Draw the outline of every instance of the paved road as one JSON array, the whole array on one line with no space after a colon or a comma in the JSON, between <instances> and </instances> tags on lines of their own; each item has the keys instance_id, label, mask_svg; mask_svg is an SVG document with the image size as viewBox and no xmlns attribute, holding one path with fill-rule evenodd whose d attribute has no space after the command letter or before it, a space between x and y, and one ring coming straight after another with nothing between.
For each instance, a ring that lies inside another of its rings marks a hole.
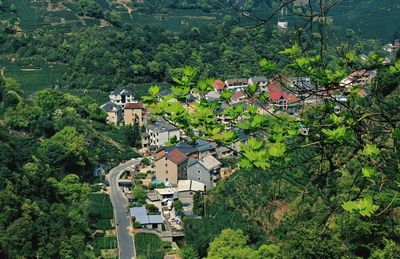
<instances>
[{"instance_id":1,"label":"paved road","mask_svg":"<svg viewBox=\"0 0 400 259\"><path fill-rule=\"evenodd\" d=\"M123 195L122 190L118 186L118 180L125 169L126 169L135 164L140 163L140 159L134 159L122 164L110 170L106 177L110 184L110 189L109 193L114 210L114 214L117 225L117 233L119 249L119 259L131 259L136 257L136 255L133 238L130 232L131 228L131 221L128 213L127 212L128 201L126 199Z\"/></svg>"}]
</instances>

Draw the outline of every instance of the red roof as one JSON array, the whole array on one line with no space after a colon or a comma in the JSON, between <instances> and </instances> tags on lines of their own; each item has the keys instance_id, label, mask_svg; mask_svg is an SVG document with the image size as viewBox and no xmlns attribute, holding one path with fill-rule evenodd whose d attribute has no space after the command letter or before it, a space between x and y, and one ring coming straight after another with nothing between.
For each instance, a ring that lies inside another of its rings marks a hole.
<instances>
[{"instance_id":1,"label":"red roof","mask_svg":"<svg viewBox=\"0 0 400 259\"><path fill-rule=\"evenodd\" d=\"M144 109L144 107L142 103L127 103L124 108L125 109Z\"/></svg>"},{"instance_id":2,"label":"red roof","mask_svg":"<svg viewBox=\"0 0 400 259\"><path fill-rule=\"evenodd\" d=\"M167 155L169 160L178 165L182 163L183 162L189 158L183 153L180 150L176 149L175 149L170 152L166 152L165 154Z\"/></svg>"},{"instance_id":3,"label":"red roof","mask_svg":"<svg viewBox=\"0 0 400 259\"><path fill-rule=\"evenodd\" d=\"M238 100L241 98L247 97L246 96L246 94L242 91L238 91L233 95L233 99Z\"/></svg>"},{"instance_id":4,"label":"red roof","mask_svg":"<svg viewBox=\"0 0 400 259\"><path fill-rule=\"evenodd\" d=\"M359 77L364 75L368 72L367 71L366 69L362 69L362 70L355 71L350 74L351 77Z\"/></svg>"},{"instance_id":5,"label":"red roof","mask_svg":"<svg viewBox=\"0 0 400 259\"><path fill-rule=\"evenodd\" d=\"M218 79L219 80L215 80L213 84L213 88L217 90L222 90L226 87L225 86L224 82Z\"/></svg>"},{"instance_id":6,"label":"red roof","mask_svg":"<svg viewBox=\"0 0 400 259\"><path fill-rule=\"evenodd\" d=\"M287 100L289 97L288 93L286 92L275 90L276 91L271 91L269 92L269 96L272 101L274 101L278 100L282 98Z\"/></svg>"}]
</instances>

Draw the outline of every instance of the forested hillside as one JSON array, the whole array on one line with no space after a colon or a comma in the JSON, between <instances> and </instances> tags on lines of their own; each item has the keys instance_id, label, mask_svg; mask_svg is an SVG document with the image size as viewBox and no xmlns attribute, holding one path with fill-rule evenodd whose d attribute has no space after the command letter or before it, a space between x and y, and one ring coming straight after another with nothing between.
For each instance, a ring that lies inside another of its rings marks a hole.
<instances>
[{"instance_id":1,"label":"forested hillside","mask_svg":"<svg viewBox=\"0 0 400 259\"><path fill-rule=\"evenodd\" d=\"M130 147L126 146L126 141L112 138L118 129L105 125L106 116L95 101L87 97L81 98L50 89L40 91L26 100L17 83L11 78L0 78L0 182L0 203L2 208L0 214L0 258L93 258L94 254L88 244L92 239L93 230L89 222L96 221L95 215L91 214L88 199L91 189L89 183L93 182L93 170L101 164L112 166L122 160L137 156Z\"/></svg>"}]
</instances>

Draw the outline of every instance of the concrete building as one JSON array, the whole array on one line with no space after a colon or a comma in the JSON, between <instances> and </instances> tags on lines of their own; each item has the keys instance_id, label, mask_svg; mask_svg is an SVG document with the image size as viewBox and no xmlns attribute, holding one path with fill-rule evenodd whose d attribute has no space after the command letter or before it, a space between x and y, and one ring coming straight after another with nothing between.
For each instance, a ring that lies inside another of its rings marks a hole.
<instances>
[{"instance_id":1,"label":"concrete building","mask_svg":"<svg viewBox=\"0 0 400 259\"><path fill-rule=\"evenodd\" d=\"M238 90L247 88L248 84L248 79L246 78L237 78L233 79L228 79L224 82L227 89L234 90Z\"/></svg>"},{"instance_id":2,"label":"concrete building","mask_svg":"<svg viewBox=\"0 0 400 259\"><path fill-rule=\"evenodd\" d=\"M248 83L249 84L258 84L261 88L265 88L268 84L268 79L264 76L257 76L249 78Z\"/></svg>"},{"instance_id":3,"label":"concrete building","mask_svg":"<svg viewBox=\"0 0 400 259\"><path fill-rule=\"evenodd\" d=\"M108 124L112 124L119 125L122 121L123 114L121 109L120 106L117 105L111 102L107 102L100 107L105 110L107 114L108 115L106 120Z\"/></svg>"},{"instance_id":4,"label":"concrete building","mask_svg":"<svg viewBox=\"0 0 400 259\"><path fill-rule=\"evenodd\" d=\"M136 102L132 93L130 90L122 89L124 90L117 89L113 91L109 94L110 103L111 102L123 108L127 103L134 103Z\"/></svg>"},{"instance_id":5,"label":"concrete building","mask_svg":"<svg viewBox=\"0 0 400 259\"><path fill-rule=\"evenodd\" d=\"M156 230L160 232L162 231L162 226L163 222L161 214L157 215L149 215L145 207L143 206L141 207L136 207L130 208L130 213L131 217L141 224L143 229L152 229Z\"/></svg>"},{"instance_id":6,"label":"concrete building","mask_svg":"<svg viewBox=\"0 0 400 259\"><path fill-rule=\"evenodd\" d=\"M152 146L158 148L165 145L165 143L169 141L171 138L175 136L179 142L181 136L179 128L169 123L165 122L156 122L148 125L146 131L148 134L149 140L149 144L150 148Z\"/></svg>"},{"instance_id":7,"label":"concrete building","mask_svg":"<svg viewBox=\"0 0 400 259\"><path fill-rule=\"evenodd\" d=\"M168 182L172 185L176 186L178 184L178 180L183 180L187 179L187 170L186 170L188 158L184 153L177 149L169 151L162 149L155 154L155 164L156 178L163 182Z\"/></svg>"},{"instance_id":8,"label":"concrete building","mask_svg":"<svg viewBox=\"0 0 400 259\"><path fill-rule=\"evenodd\" d=\"M126 103L124 109L124 124L127 125L133 125L135 121L136 116L137 117L139 126L141 127L145 122L145 109L142 103Z\"/></svg>"},{"instance_id":9,"label":"concrete building","mask_svg":"<svg viewBox=\"0 0 400 259\"><path fill-rule=\"evenodd\" d=\"M184 202L193 202L193 197L195 193L200 192L202 193L206 191L206 186L202 183L197 181L189 180L179 180L178 183L177 189L179 194L179 199L183 201Z\"/></svg>"},{"instance_id":10,"label":"concrete building","mask_svg":"<svg viewBox=\"0 0 400 259\"><path fill-rule=\"evenodd\" d=\"M187 166L187 179L203 183L208 189L216 186L221 177L220 175L221 171L221 163L217 159L210 155L204 158L198 159L189 158Z\"/></svg>"}]
</instances>

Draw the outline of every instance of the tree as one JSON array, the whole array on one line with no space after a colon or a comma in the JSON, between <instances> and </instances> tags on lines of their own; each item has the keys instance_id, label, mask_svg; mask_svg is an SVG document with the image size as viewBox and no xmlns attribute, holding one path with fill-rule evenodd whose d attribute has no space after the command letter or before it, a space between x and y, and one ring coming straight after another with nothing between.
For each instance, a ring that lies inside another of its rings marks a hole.
<instances>
[{"instance_id":1,"label":"tree","mask_svg":"<svg viewBox=\"0 0 400 259\"><path fill-rule=\"evenodd\" d=\"M141 185L135 185L135 187L133 189L132 194L136 201L141 202L139 203L145 204L146 196L146 195L145 191Z\"/></svg>"},{"instance_id":2,"label":"tree","mask_svg":"<svg viewBox=\"0 0 400 259\"><path fill-rule=\"evenodd\" d=\"M139 119L137 115L135 115L135 119L134 120L132 136L133 136L132 145L133 146L139 148L141 148L142 144L141 143L142 136L141 138L141 129L139 125Z\"/></svg>"},{"instance_id":3,"label":"tree","mask_svg":"<svg viewBox=\"0 0 400 259\"><path fill-rule=\"evenodd\" d=\"M158 207L153 204L146 204L145 207L149 215L158 215L160 213Z\"/></svg>"},{"instance_id":4,"label":"tree","mask_svg":"<svg viewBox=\"0 0 400 259\"><path fill-rule=\"evenodd\" d=\"M63 166L69 168L82 168L86 163L88 151L85 145L85 140L83 135L79 134L75 128L67 126L52 137L50 139L46 139L42 144L39 150L40 155L45 161L54 166Z\"/></svg>"},{"instance_id":5,"label":"tree","mask_svg":"<svg viewBox=\"0 0 400 259\"><path fill-rule=\"evenodd\" d=\"M5 77L0 76L0 102L4 101L3 100L3 95L4 95L3 91L5 90L6 82L4 78Z\"/></svg>"},{"instance_id":6,"label":"tree","mask_svg":"<svg viewBox=\"0 0 400 259\"><path fill-rule=\"evenodd\" d=\"M250 256L253 252L253 250L247 246L248 237L244 235L242 231L240 230L224 229L220 235L211 242L207 257L208 259L217 258L251 258Z\"/></svg>"},{"instance_id":7,"label":"tree","mask_svg":"<svg viewBox=\"0 0 400 259\"><path fill-rule=\"evenodd\" d=\"M179 254L179 256L183 259L198 259L199 257L197 252L194 248L190 246L186 246L186 247L180 249Z\"/></svg>"},{"instance_id":8,"label":"tree","mask_svg":"<svg viewBox=\"0 0 400 259\"><path fill-rule=\"evenodd\" d=\"M78 14L81 15L90 16L96 18L103 18L103 11L99 3L94 0L78 0L76 3L78 10Z\"/></svg>"},{"instance_id":9,"label":"tree","mask_svg":"<svg viewBox=\"0 0 400 259\"><path fill-rule=\"evenodd\" d=\"M119 27L122 26L122 19L120 14L114 10L110 11L112 12L105 12L104 16L106 17L104 18L112 24Z\"/></svg>"},{"instance_id":10,"label":"tree","mask_svg":"<svg viewBox=\"0 0 400 259\"><path fill-rule=\"evenodd\" d=\"M183 205L181 201L179 200L178 200L174 202L173 206L175 210L175 213L178 215L183 216Z\"/></svg>"}]
</instances>

